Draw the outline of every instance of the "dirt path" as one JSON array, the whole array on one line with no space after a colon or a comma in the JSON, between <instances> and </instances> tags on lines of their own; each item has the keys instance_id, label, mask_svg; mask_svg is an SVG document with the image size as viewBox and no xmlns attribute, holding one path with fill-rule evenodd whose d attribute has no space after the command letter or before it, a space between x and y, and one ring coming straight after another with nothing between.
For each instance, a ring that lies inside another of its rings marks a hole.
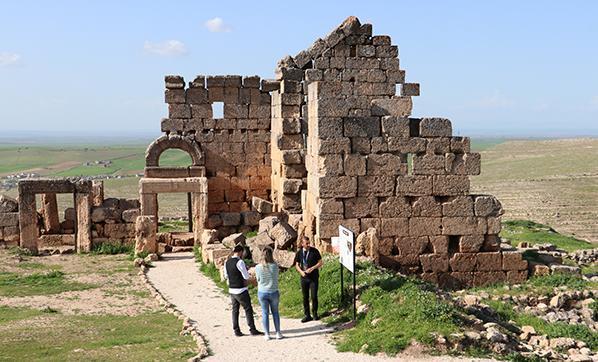
<instances>
[{"instance_id":1,"label":"dirt path","mask_svg":"<svg viewBox=\"0 0 598 362\"><path fill-rule=\"evenodd\" d=\"M460 360L449 356L420 358L410 355L403 355L393 358L377 357L352 353L339 353L329 341L330 328L319 322L302 323L296 319L281 318L281 328L286 339L265 341L261 336L257 337L248 336L236 337L232 334L230 304L229 299L212 281L200 273L191 253L164 254L163 260L154 263L155 267L149 269L148 276L149 280L163 295L168 301L174 304L184 313L197 322L200 331L206 340L213 355L207 358L208 361L225 361L248 360L277 361L388 361L392 360L411 361L453 361ZM243 332L248 333L243 313L241 314L240 323ZM261 330L261 319L256 314L256 325ZM259 314L259 306L254 305L254 311Z\"/></svg>"}]
</instances>

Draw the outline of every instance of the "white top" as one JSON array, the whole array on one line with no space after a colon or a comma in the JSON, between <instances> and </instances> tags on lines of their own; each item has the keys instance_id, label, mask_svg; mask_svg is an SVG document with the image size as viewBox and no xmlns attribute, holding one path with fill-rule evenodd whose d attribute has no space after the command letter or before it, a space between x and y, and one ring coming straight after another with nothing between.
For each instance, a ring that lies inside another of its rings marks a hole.
<instances>
[{"instance_id":1,"label":"white top","mask_svg":"<svg viewBox=\"0 0 598 362\"><path fill-rule=\"evenodd\" d=\"M231 257L239 259L236 264L237 269L240 271L244 279L247 280L249 279L249 274L245 265L244 261L236 256ZM229 294L240 294L249 289L247 288L249 287L237 288L230 288L229 286ZM226 280L228 281L228 276L227 271L225 266L224 271L224 275Z\"/></svg>"}]
</instances>

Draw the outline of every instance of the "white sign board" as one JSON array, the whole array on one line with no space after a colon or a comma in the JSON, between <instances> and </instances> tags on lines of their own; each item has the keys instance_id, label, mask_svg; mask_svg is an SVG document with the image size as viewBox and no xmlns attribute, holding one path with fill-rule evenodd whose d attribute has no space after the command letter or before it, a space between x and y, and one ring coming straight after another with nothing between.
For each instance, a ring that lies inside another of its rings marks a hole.
<instances>
[{"instance_id":1,"label":"white sign board","mask_svg":"<svg viewBox=\"0 0 598 362\"><path fill-rule=\"evenodd\" d=\"M339 225L339 241L338 239L339 247L339 255L341 264L345 266L348 270L354 273L354 252L355 248L354 243L355 242L354 233L341 225Z\"/></svg>"}]
</instances>

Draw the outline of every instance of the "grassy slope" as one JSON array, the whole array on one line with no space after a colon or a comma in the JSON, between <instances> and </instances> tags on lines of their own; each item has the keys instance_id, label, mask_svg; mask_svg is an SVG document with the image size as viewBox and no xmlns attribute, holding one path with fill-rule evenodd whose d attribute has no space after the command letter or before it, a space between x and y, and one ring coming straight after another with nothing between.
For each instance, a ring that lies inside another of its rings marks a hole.
<instances>
[{"instance_id":1,"label":"grassy slope","mask_svg":"<svg viewBox=\"0 0 598 362\"><path fill-rule=\"evenodd\" d=\"M557 232L548 226L527 220L512 220L503 222L503 227L500 235L503 239L507 239L515 246L522 242L528 242L530 245L548 243L555 245L559 248L569 252L584 249L592 249L594 245L586 241L569 236L564 235Z\"/></svg>"}]
</instances>

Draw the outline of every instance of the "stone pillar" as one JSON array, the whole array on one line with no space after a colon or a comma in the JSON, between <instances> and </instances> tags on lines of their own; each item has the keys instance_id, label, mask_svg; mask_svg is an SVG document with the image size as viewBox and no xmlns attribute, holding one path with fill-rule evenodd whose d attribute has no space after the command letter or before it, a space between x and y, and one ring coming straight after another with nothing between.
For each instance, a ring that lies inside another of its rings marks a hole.
<instances>
[{"instance_id":1,"label":"stone pillar","mask_svg":"<svg viewBox=\"0 0 598 362\"><path fill-rule=\"evenodd\" d=\"M202 231L203 231L206 225L208 216L208 193L192 193L193 221L193 229L195 244L197 245L200 243Z\"/></svg>"},{"instance_id":2,"label":"stone pillar","mask_svg":"<svg viewBox=\"0 0 598 362\"><path fill-rule=\"evenodd\" d=\"M89 194L77 193L75 196L75 205L77 216L77 233L76 238L77 252L79 253L91 251L92 243L90 216L91 212L90 202L90 198Z\"/></svg>"},{"instance_id":3,"label":"stone pillar","mask_svg":"<svg viewBox=\"0 0 598 362\"><path fill-rule=\"evenodd\" d=\"M157 222L155 217L151 216L138 216L136 220L135 231L135 237L136 241L135 248L135 253L137 254L143 252L153 253L157 253L156 226Z\"/></svg>"},{"instance_id":4,"label":"stone pillar","mask_svg":"<svg viewBox=\"0 0 598 362\"><path fill-rule=\"evenodd\" d=\"M60 227L58 211L57 200L56 194L52 193L41 194L42 211L42 215L45 227L46 233L51 234L55 234L59 233Z\"/></svg>"},{"instance_id":5,"label":"stone pillar","mask_svg":"<svg viewBox=\"0 0 598 362\"><path fill-rule=\"evenodd\" d=\"M103 181L99 180L93 180L92 183L92 193L91 191L92 206L97 207L102 206L102 204L104 200L104 186Z\"/></svg>"},{"instance_id":6,"label":"stone pillar","mask_svg":"<svg viewBox=\"0 0 598 362\"><path fill-rule=\"evenodd\" d=\"M19 214L20 236L20 246L29 250L34 254L37 254L38 250L38 242L39 230L37 224L37 216L35 204L35 194L27 193L20 193L19 198Z\"/></svg>"}]
</instances>

